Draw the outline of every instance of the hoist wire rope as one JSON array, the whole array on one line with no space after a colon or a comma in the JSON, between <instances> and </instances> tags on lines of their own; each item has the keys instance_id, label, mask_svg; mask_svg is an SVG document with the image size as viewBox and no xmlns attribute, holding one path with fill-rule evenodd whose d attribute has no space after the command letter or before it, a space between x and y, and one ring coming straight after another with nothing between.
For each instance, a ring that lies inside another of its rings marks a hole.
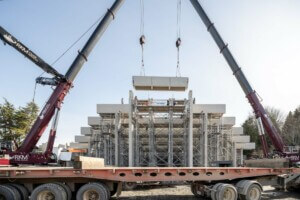
<instances>
[{"instance_id":1,"label":"hoist wire rope","mask_svg":"<svg viewBox=\"0 0 300 200\"><path fill-rule=\"evenodd\" d=\"M145 76L145 72L144 55L144 46L145 42L144 27L144 0L140 0L140 35L141 35L139 40L141 47L141 69L140 74L141 76Z\"/></svg>"},{"instance_id":2,"label":"hoist wire rope","mask_svg":"<svg viewBox=\"0 0 300 200\"><path fill-rule=\"evenodd\" d=\"M89 28L78 37L79 38L75 40L61 55L57 57L57 59L52 62L51 65L52 66L56 64L61 58L65 56L65 54L69 51L84 37L94 26L98 24L100 20L105 16L103 15L97 19ZM37 87L37 83L35 83L33 94L33 96L32 101L35 102L35 99ZM45 72L42 72L38 77L38 78L42 76Z\"/></svg>"},{"instance_id":3,"label":"hoist wire rope","mask_svg":"<svg viewBox=\"0 0 300 200\"><path fill-rule=\"evenodd\" d=\"M176 42L177 54L177 61L176 74L176 78L177 76L181 77L180 62L180 54L181 38L181 0L177 0L177 38Z\"/></svg>"}]
</instances>

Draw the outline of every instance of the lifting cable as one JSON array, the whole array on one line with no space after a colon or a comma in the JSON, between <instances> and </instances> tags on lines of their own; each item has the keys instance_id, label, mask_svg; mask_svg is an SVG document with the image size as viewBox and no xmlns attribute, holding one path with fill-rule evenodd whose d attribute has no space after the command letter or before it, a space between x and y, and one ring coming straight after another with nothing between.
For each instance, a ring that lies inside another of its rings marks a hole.
<instances>
[{"instance_id":1,"label":"lifting cable","mask_svg":"<svg viewBox=\"0 0 300 200\"><path fill-rule=\"evenodd\" d=\"M177 38L176 42L177 54L177 63L176 74L176 78L177 76L181 77L180 66L180 54L181 38L181 0L177 0Z\"/></svg>"},{"instance_id":2,"label":"lifting cable","mask_svg":"<svg viewBox=\"0 0 300 200\"><path fill-rule=\"evenodd\" d=\"M65 56L65 54L73 48L87 33L96 25L101 21L104 16L103 14L102 16L95 21L83 34L68 47L55 61L51 63L51 66L55 65L61 58ZM37 87L37 83L36 81L34 88L32 102L35 102L35 99ZM37 78L41 77L45 72L42 72Z\"/></svg>"},{"instance_id":3,"label":"lifting cable","mask_svg":"<svg viewBox=\"0 0 300 200\"><path fill-rule=\"evenodd\" d=\"M144 33L144 0L140 0L141 19L140 24L140 35L141 35L139 39L139 42L141 46L142 55L141 62L141 69L140 74L141 76L145 76L145 72L144 57L144 45L146 41L146 39Z\"/></svg>"}]
</instances>

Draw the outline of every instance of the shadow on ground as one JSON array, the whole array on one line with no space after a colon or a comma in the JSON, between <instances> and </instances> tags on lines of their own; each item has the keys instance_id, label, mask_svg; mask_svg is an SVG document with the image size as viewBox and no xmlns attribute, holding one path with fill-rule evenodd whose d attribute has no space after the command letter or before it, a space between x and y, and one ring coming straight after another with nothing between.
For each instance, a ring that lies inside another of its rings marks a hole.
<instances>
[{"instance_id":1,"label":"shadow on ground","mask_svg":"<svg viewBox=\"0 0 300 200\"><path fill-rule=\"evenodd\" d=\"M200 198L196 198L191 194L190 189L189 187L185 186L180 186L178 187L165 187L167 188L162 187L159 189L148 189L148 190L144 188L144 190L140 189L135 191L123 191L121 197L119 197L118 200L197 200L201 200ZM287 192L277 191L273 189L266 188L265 192L263 193L262 198L261 200L300 200L300 190L299 193L295 192ZM112 199L116 200L117 198L113 197Z\"/></svg>"}]
</instances>

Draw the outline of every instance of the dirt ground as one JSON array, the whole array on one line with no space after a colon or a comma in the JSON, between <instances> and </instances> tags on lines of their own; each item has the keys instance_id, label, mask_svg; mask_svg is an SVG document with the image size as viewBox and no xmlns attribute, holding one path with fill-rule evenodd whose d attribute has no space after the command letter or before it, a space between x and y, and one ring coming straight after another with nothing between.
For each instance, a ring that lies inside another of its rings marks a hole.
<instances>
[{"instance_id":1,"label":"dirt ground","mask_svg":"<svg viewBox=\"0 0 300 200\"><path fill-rule=\"evenodd\" d=\"M195 200L200 198L195 198L192 194L189 186L177 186L175 187L165 187L150 189L144 190L146 189L142 189L134 191L123 191L121 195L118 199L123 200ZM270 187L264 187L264 191L262 200L300 200L300 190L299 193L283 192L275 191L274 188ZM116 197L112 198L116 200Z\"/></svg>"}]
</instances>

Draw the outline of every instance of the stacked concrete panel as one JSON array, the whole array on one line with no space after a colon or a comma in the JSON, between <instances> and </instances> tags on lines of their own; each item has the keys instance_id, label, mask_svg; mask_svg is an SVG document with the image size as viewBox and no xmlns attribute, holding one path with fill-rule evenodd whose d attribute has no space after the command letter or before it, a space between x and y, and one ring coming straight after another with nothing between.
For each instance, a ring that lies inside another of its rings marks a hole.
<instances>
[{"instance_id":1,"label":"stacked concrete panel","mask_svg":"<svg viewBox=\"0 0 300 200\"><path fill-rule=\"evenodd\" d=\"M164 167L181 166L213 166L231 163L230 165L234 166L242 164L242 159L243 149L250 149L254 147L248 136L243 136L243 129L240 127L235 127L235 117L225 117L226 109L226 104L196 104L191 90L186 99L177 99L173 98L167 99L140 99L134 96L132 91L130 91L128 104L97 104L97 116L93 117L88 117L88 126L81 129L81 136L76 136L75 141L80 145L87 148L91 156L105 158L105 165L126 166L160 166ZM144 90L178 90L179 86L183 91L188 87L188 78L152 77L133 77L133 85L135 89Z\"/></svg>"}]
</instances>

